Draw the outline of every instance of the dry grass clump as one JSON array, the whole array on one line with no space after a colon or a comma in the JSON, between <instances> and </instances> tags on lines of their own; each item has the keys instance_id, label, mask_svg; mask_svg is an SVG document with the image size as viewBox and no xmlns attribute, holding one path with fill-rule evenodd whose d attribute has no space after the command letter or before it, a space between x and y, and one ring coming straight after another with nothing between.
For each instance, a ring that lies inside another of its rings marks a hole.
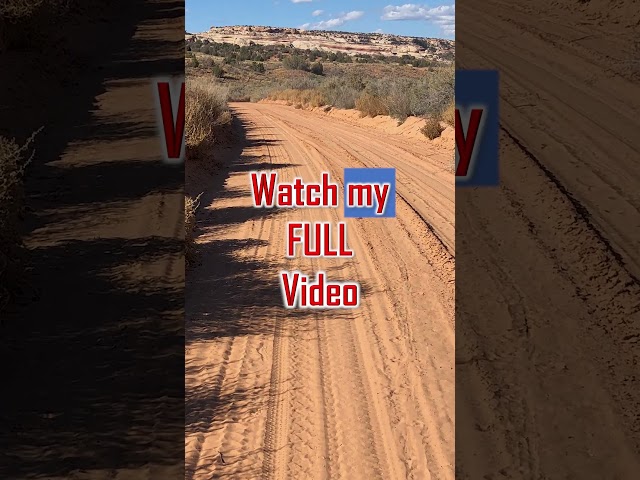
<instances>
[{"instance_id":1,"label":"dry grass clump","mask_svg":"<svg viewBox=\"0 0 640 480\"><path fill-rule=\"evenodd\" d=\"M195 215L199 205L199 201L202 194L200 194L195 199L185 195L185 214L184 218L185 228L185 260L187 265L193 264L195 257L195 244L194 240L195 220Z\"/></svg>"},{"instance_id":2,"label":"dry grass clump","mask_svg":"<svg viewBox=\"0 0 640 480\"><path fill-rule=\"evenodd\" d=\"M273 100L280 100L292 105L301 106L298 108L307 107L321 107L327 104L327 102L322 92L317 89L287 89L278 91L272 93L269 98Z\"/></svg>"},{"instance_id":3,"label":"dry grass clump","mask_svg":"<svg viewBox=\"0 0 640 480\"><path fill-rule=\"evenodd\" d=\"M189 78L186 85L185 96L185 143L188 157L193 158L201 154L203 149L214 144L216 139L215 135L216 127L231 123L231 114L227 106L228 89L200 78Z\"/></svg>"},{"instance_id":4,"label":"dry grass clump","mask_svg":"<svg viewBox=\"0 0 640 480\"><path fill-rule=\"evenodd\" d=\"M442 120L447 124L453 127L455 127L455 105L452 101L452 103L450 103L448 107L446 107L442 113Z\"/></svg>"},{"instance_id":5,"label":"dry grass clump","mask_svg":"<svg viewBox=\"0 0 640 480\"><path fill-rule=\"evenodd\" d=\"M438 117L428 117L425 124L421 129L421 131L428 139L432 140L439 137L444 130L442 126Z\"/></svg>"},{"instance_id":6,"label":"dry grass clump","mask_svg":"<svg viewBox=\"0 0 640 480\"><path fill-rule=\"evenodd\" d=\"M6 306L16 285L20 270L17 254L21 245L21 240L19 232L19 224L23 213L24 203L23 178L26 167L33 158L34 151L30 155L26 154L40 129L31 135L24 145L19 146L14 139L10 139L0 136L0 311Z\"/></svg>"},{"instance_id":7,"label":"dry grass clump","mask_svg":"<svg viewBox=\"0 0 640 480\"><path fill-rule=\"evenodd\" d=\"M359 97L364 86L361 80L355 78L355 76L346 76L343 78L328 78L324 83L321 88L324 96L327 100L327 104L337 108L346 109L351 109L355 108L355 100Z\"/></svg>"},{"instance_id":8,"label":"dry grass clump","mask_svg":"<svg viewBox=\"0 0 640 480\"><path fill-rule=\"evenodd\" d=\"M384 101L377 95L370 93L363 93L355 102L355 108L360 111L362 117L368 116L373 117L380 115L389 115L389 109Z\"/></svg>"}]
</instances>

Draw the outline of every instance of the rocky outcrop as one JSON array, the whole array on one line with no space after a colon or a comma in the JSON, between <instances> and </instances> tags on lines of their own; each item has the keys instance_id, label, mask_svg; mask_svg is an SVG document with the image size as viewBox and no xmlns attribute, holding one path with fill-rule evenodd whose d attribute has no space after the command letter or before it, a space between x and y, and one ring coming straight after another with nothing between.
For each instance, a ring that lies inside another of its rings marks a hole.
<instances>
[{"instance_id":1,"label":"rocky outcrop","mask_svg":"<svg viewBox=\"0 0 640 480\"><path fill-rule=\"evenodd\" d=\"M243 46L248 44L269 45L279 44L302 49L315 49L332 52L340 52L354 56L360 54L395 56L408 55L417 58L436 60L451 57L454 53L455 41L435 38L409 37L379 33L358 33L327 31L310 31L294 28L280 28L257 26L228 26L226 27L212 27L206 32L188 35L187 39L191 41L202 40L208 40L220 43L231 43Z\"/></svg>"}]
</instances>

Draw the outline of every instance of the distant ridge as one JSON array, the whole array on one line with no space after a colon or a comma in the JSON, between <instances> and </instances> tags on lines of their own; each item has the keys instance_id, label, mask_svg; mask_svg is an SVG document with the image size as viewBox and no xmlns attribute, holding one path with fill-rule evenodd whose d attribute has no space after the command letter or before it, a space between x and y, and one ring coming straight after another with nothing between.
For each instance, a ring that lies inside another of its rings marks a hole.
<instances>
[{"instance_id":1,"label":"distant ridge","mask_svg":"<svg viewBox=\"0 0 640 480\"><path fill-rule=\"evenodd\" d=\"M248 46L252 44L267 45L284 45L307 50L317 49L323 51L340 52L353 56L361 54L392 56L399 56L408 55L412 57L440 61L452 61L455 53L455 41L446 39L419 37L413 37L384 33L358 33L335 31L313 30L305 30L297 28L289 28L245 25L241 26L212 27L206 32L192 34L184 32L187 39L224 43L229 43Z\"/></svg>"}]
</instances>

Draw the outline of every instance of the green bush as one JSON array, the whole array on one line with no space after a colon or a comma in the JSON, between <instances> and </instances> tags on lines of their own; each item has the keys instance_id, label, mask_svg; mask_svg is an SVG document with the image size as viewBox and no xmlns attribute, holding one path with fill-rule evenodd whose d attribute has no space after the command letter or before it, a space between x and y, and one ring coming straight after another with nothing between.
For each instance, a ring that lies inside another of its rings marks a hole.
<instances>
[{"instance_id":1,"label":"green bush","mask_svg":"<svg viewBox=\"0 0 640 480\"><path fill-rule=\"evenodd\" d=\"M212 72L214 77L219 78L223 78L225 74L225 72L224 68L220 65L216 63L215 62L212 66Z\"/></svg>"},{"instance_id":2,"label":"green bush","mask_svg":"<svg viewBox=\"0 0 640 480\"><path fill-rule=\"evenodd\" d=\"M323 64L319 62L316 62L312 64L310 68L311 73L318 75L323 75Z\"/></svg>"},{"instance_id":3,"label":"green bush","mask_svg":"<svg viewBox=\"0 0 640 480\"><path fill-rule=\"evenodd\" d=\"M453 66L447 66L438 68L431 72L412 89L409 96L411 101L411 110L413 115L422 116L433 116L438 115L442 112L454 101L455 81L455 71Z\"/></svg>"},{"instance_id":4,"label":"green bush","mask_svg":"<svg viewBox=\"0 0 640 480\"><path fill-rule=\"evenodd\" d=\"M252 70L259 73L265 73L266 70L263 63L254 61L251 66Z\"/></svg>"},{"instance_id":5,"label":"green bush","mask_svg":"<svg viewBox=\"0 0 640 480\"><path fill-rule=\"evenodd\" d=\"M282 62L284 67L288 69L295 70L309 71L310 67L309 63L306 59L299 55L290 55L283 58Z\"/></svg>"}]
</instances>

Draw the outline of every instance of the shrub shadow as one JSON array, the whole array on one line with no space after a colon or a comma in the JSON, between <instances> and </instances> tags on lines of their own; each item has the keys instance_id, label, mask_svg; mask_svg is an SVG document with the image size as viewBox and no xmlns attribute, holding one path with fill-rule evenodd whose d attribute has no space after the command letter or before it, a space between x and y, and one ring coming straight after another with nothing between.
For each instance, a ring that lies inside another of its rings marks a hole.
<instances>
[{"instance_id":1,"label":"shrub shadow","mask_svg":"<svg viewBox=\"0 0 640 480\"><path fill-rule=\"evenodd\" d=\"M143 277L140 266L166 259L177 276L183 264L181 239L150 236L132 239L119 232L116 220L109 236L79 240L70 229L65 241L28 250L33 288L4 316L0 336L0 361L4 367L0 443L4 458L0 465L0 478L68 478L84 470L96 475L118 475L117 470L181 465L184 461L184 355L183 290L165 275L160 281ZM149 79L160 73L183 72L182 49L164 51L161 60L139 61L158 57L158 50L171 48L169 44L143 43L131 38L144 20L179 15L180 2L145 1L84 3L79 14L65 20L45 19L28 31L38 32L40 42L11 43L20 47L0 54L4 69L12 74L0 76L0 108L16 112L11 118L4 114L0 134L23 140L43 124L46 129L37 137L36 155L27 172L26 191L29 213L24 225L25 234L43 226L73 225L74 211L94 209L97 218L107 202L138 200L147 193L180 189L183 170L157 161L139 162L150 155L145 149L127 151L128 161L115 160L64 169L53 164L75 142L93 142L111 159L108 142L149 137L152 131L130 121L103 123L95 117L96 97L106 92L105 79L137 76Z\"/></svg>"}]
</instances>

